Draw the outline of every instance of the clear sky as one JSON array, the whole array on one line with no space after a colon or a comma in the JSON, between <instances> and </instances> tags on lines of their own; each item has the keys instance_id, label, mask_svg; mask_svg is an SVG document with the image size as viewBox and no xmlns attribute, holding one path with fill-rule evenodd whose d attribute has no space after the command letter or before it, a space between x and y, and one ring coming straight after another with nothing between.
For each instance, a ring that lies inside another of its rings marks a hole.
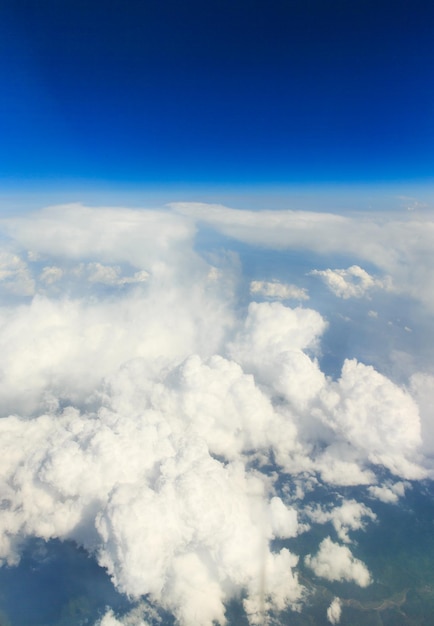
<instances>
[{"instance_id":1,"label":"clear sky","mask_svg":"<svg viewBox=\"0 0 434 626\"><path fill-rule=\"evenodd\" d=\"M0 76L0 174L3 188L17 189L38 183L44 187L116 185L154 186L281 185L374 183L403 181L426 182L432 181L434 161L434 6L430 1L250 0L167 0L91 1L76 0L2 1Z\"/></svg>"}]
</instances>

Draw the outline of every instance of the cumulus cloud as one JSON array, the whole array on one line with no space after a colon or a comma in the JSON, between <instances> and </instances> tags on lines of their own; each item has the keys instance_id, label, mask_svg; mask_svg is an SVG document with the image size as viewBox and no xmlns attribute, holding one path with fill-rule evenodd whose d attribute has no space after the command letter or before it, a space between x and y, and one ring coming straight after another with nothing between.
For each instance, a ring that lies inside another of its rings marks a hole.
<instances>
[{"instance_id":1,"label":"cumulus cloud","mask_svg":"<svg viewBox=\"0 0 434 626\"><path fill-rule=\"evenodd\" d=\"M318 416L338 435L371 463L383 465L393 473L408 479L416 479L424 477L424 470L414 461L417 457L417 452L421 444L421 433L418 407L410 395L372 368L353 360L347 360L344 364L341 377L337 382L330 385L321 392L322 409L318 409Z\"/></svg>"},{"instance_id":2,"label":"cumulus cloud","mask_svg":"<svg viewBox=\"0 0 434 626\"><path fill-rule=\"evenodd\" d=\"M61 279L63 275L63 271L60 267L52 266L44 267L40 275L40 280L45 283L49 285L53 284Z\"/></svg>"},{"instance_id":3,"label":"cumulus cloud","mask_svg":"<svg viewBox=\"0 0 434 626\"><path fill-rule=\"evenodd\" d=\"M309 298L306 288L300 288L294 285L281 283L277 281L273 281L269 282L265 281L252 281L250 284L250 294L258 294L268 298L274 299L287 300L291 299L298 300L308 300Z\"/></svg>"},{"instance_id":4,"label":"cumulus cloud","mask_svg":"<svg viewBox=\"0 0 434 626\"><path fill-rule=\"evenodd\" d=\"M1 334L0 341L2 356L0 384L0 396L3 413L17 411L32 412L43 406L48 392L60 399L82 402L98 384L101 379L112 371L122 362L135 357L144 357L151 369L182 360L186 354L197 352L206 354L217 349L226 327L232 323L231 316L217 300L214 307L211 296L206 302L202 298L199 285L193 286L187 298L183 289L162 290L157 284L148 298L142 298L139 293L128 294L120 300L106 302L64 298L56 300L40 296L34 298L32 302L14 309L7 308L0 311ZM153 298L159 298L156 308Z\"/></svg>"},{"instance_id":5,"label":"cumulus cloud","mask_svg":"<svg viewBox=\"0 0 434 626\"><path fill-rule=\"evenodd\" d=\"M242 365L245 371L251 372L262 384L267 384L278 394L282 395L297 407L304 407L317 395L324 384L325 378L313 356L319 344L319 338L326 328L326 322L316 311L299 307L292 310L278 302L270 303L259 303L252 302L249 306L248 315L234 342L229 345L229 353L234 360Z\"/></svg>"},{"instance_id":6,"label":"cumulus cloud","mask_svg":"<svg viewBox=\"0 0 434 626\"><path fill-rule=\"evenodd\" d=\"M95 626L149 626L152 624L161 624L162 620L157 611L155 611L148 603L140 602L135 607L125 614L121 616L116 616L112 609L108 609L100 620L98 620Z\"/></svg>"},{"instance_id":7,"label":"cumulus cloud","mask_svg":"<svg viewBox=\"0 0 434 626\"><path fill-rule=\"evenodd\" d=\"M395 504L398 502L399 498L404 496L405 494L406 483L399 481L393 484L389 483L380 486L376 485L371 485L368 489L369 494L374 498L378 499L386 503L391 503Z\"/></svg>"},{"instance_id":8,"label":"cumulus cloud","mask_svg":"<svg viewBox=\"0 0 434 626\"><path fill-rule=\"evenodd\" d=\"M225 621L225 607L232 598L244 597L244 609L250 624L261 624L266 611L300 610L307 592L297 575L299 555L276 543L309 531L300 514L310 523L331 523L338 538L345 543L376 518L369 507L352 499L342 499L338 506L305 507L302 498L315 485L366 485L365 493L389 501L404 492L404 481L425 477L422 436L429 435L429 377L415 376L407 391L371 367L352 359L345 361L340 378L332 380L321 368L321 342L329 323L316 309L267 301L246 303L236 290L241 266L231 254L212 254L212 263L199 254L194 245L197 215L190 210L137 211L67 205L2 222L12 242L3 264L3 282L8 285L0 310L0 481L3 500L0 522L0 557L4 563L18 563L22 542L27 536L72 540L87 549L109 573L117 589L138 601L137 608L120 617L108 608L99 626L143 626L155 622L141 601L143 596L170 611L183 626L208 626ZM328 538L321 543L318 554L306 556L306 563L318 576L368 585L369 571L347 549ZM289 233L294 224L301 242L310 243L319 222L326 228L346 230L349 220L334 215L287 216ZM288 299L296 294L291 284L257 282L252 291L271 299ZM240 222L239 236L254 240L263 216L246 213ZM211 209L210 218L233 234L233 214ZM375 475L378 467L387 469L402 480L383 481ZM269 214L276 222L265 227L272 245L281 217ZM337 621L339 614L336 603L327 614ZM417 402L422 406L422 430Z\"/></svg>"},{"instance_id":9,"label":"cumulus cloud","mask_svg":"<svg viewBox=\"0 0 434 626\"><path fill-rule=\"evenodd\" d=\"M130 284L145 282L149 279L149 273L145 270L137 271L131 276L123 276L121 268L117 266L104 265L97 262L87 264L88 280L92 283L99 283L107 285L111 285L120 286Z\"/></svg>"},{"instance_id":10,"label":"cumulus cloud","mask_svg":"<svg viewBox=\"0 0 434 626\"><path fill-rule=\"evenodd\" d=\"M0 308L0 346L2 357L0 368L0 396L2 412L30 412L45 408L47 398L69 399L80 403L104 377L129 358L144 357L150 368L163 367L163 363L178 363L189 354L196 353L206 356L218 352L225 332L233 323L232 297L227 281L209 280L207 265L198 258L192 269L192 251L187 251L184 263L164 253L162 259L154 258L151 277L144 269L138 269L129 277L122 276L118 270L98 262L76 265L78 285L74 292L68 280L74 269L69 266L69 259L64 260L65 268L49 265L42 273L45 278L56 276L56 292L52 294L44 289L32 298L14 307L6 305ZM115 295L109 291L106 299L89 292L82 285L88 283L88 278L94 279L93 285L105 279L106 284L133 283L132 288ZM125 262L120 249L113 251ZM109 231L110 223L104 227Z\"/></svg>"},{"instance_id":11,"label":"cumulus cloud","mask_svg":"<svg viewBox=\"0 0 434 626\"><path fill-rule=\"evenodd\" d=\"M316 576L324 578L331 581L351 581L362 587L368 586L371 582L371 577L369 572L364 563L353 556L351 552L347 546L342 546L332 541L330 537L326 537L320 544L318 553L315 556L307 555L305 559L306 565L313 570Z\"/></svg>"},{"instance_id":12,"label":"cumulus cloud","mask_svg":"<svg viewBox=\"0 0 434 626\"><path fill-rule=\"evenodd\" d=\"M98 621L97 626L123 626L123 623L117 619L116 618L112 610L110 609L109 609L101 620ZM145 623L142 620L140 626Z\"/></svg>"},{"instance_id":13,"label":"cumulus cloud","mask_svg":"<svg viewBox=\"0 0 434 626\"><path fill-rule=\"evenodd\" d=\"M328 621L332 624L337 624L340 622L341 614L341 602L339 598L335 597L331 603L327 610L327 617Z\"/></svg>"},{"instance_id":14,"label":"cumulus cloud","mask_svg":"<svg viewBox=\"0 0 434 626\"><path fill-rule=\"evenodd\" d=\"M322 524L328 522L332 523L339 539L345 543L350 543L349 531L352 531L365 529L367 523L366 519L375 520L376 516L369 507L352 499L350 500L344 500L340 506L327 511L318 506L314 507L308 507L306 511L310 519L314 522Z\"/></svg>"},{"instance_id":15,"label":"cumulus cloud","mask_svg":"<svg viewBox=\"0 0 434 626\"><path fill-rule=\"evenodd\" d=\"M32 277L30 273L26 262L17 254L4 250L0 252L0 287L12 294L26 296L30 296L34 294L35 285Z\"/></svg>"},{"instance_id":16,"label":"cumulus cloud","mask_svg":"<svg viewBox=\"0 0 434 626\"><path fill-rule=\"evenodd\" d=\"M312 275L319 276L334 294L340 298L347 299L352 297L356 298L360 298L366 295L374 288L391 290L391 279L379 279L372 276L358 265L354 265L346 269L340 269L314 270L309 273Z\"/></svg>"},{"instance_id":17,"label":"cumulus cloud","mask_svg":"<svg viewBox=\"0 0 434 626\"><path fill-rule=\"evenodd\" d=\"M365 455L359 451L356 447L344 441L335 442L329 433L328 440L332 442L317 456L315 465L324 482L338 486L370 485L376 481L374 472L366 466L366 462ZM315 427L320 431L315 423Z\"/></svg>"},{"instance_id":18,"label":"cumulus cloud","mask_svg":"<svg viewBox=\"0 0 434 626\"><path fill-rule=\"evenodd\" d=\"M54 537L73 539L97 555L99 563L107 569L118 589L135 598L148 594L176 615L180 623L210 625L215 621L224 622L224 602L243 588L249 591L249 611L260 596L261 568L266 567L267 592L276 608L299 603L303 590L293 569L299 559L285 550L273 554L266 543L275 536L285 537L297 534L297 515L275 496L267 505L265 480L259 474L247 472L240 462L223 464L211 456L205 439L196 432L195 423L201 416L191 416L192 424L165 404L160 388L143 406L140 386L134 393L140 371L134 366L128 375L116 380L106 393L103 405L96 415L81 415L77 410L68 409L59 415L45 415L29 421L12 417L0 421L2 455L0 464L5 507L0 525L2 540L0 556L10 563L16 562L18 555L14 538L31 534L47 539Z\"/></svg>"}]
</instances>

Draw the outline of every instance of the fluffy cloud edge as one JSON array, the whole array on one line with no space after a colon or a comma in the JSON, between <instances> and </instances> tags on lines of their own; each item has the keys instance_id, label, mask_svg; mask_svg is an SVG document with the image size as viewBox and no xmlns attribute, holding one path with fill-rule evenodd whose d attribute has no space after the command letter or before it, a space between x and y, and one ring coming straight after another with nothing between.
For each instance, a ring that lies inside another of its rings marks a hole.
<instances>
[{"instance_id":1,"label":"fluffy cloud edge","mask_svg":"<svg viewBox=\"0 0 434 626\"><path fill-rule=\"evenodd\" d=\"M360 560L354 557L347 546L342 546L332 541L330 537L326 537L320 544L318 552L315 556L309 555L305 556L305 563L317 576L330 581L344 581L353 582L361 587L367 587L371 582L371 576L365 564Z\"/></svg>"}]
</instances>

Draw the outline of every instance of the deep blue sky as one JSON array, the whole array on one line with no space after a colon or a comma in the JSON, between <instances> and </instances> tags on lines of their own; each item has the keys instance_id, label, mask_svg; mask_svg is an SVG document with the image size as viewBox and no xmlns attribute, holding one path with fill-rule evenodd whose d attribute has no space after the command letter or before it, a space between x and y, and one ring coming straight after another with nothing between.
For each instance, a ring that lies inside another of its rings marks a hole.
<instances>
[{"instance_id":1,"label":"deep blue sky","mask_svg":"<svg viewBox=\"0 0 434 626\"><path fill-rule=\"evenodd\" d=\"M320 182L345 183L432 179L434 166L434 3L415 0L260 0L166 0L3 0L0 24L0 177L8 187L36 179L49 185L75 181L147 184L282 184Z\"/></svg>"}]
</instances>

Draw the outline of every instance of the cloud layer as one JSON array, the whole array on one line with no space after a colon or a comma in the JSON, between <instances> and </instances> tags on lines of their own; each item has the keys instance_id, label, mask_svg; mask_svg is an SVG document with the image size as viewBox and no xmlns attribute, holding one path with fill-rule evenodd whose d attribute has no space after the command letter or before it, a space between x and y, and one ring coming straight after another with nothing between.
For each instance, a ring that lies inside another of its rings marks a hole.
<instances>
[{"instance_id":1,"label":"cloud layer","mask_svg":"<svg viewBox=\"0 0 434 626\"><path fill-rule=\"evenodd\" d=\"M335 295L344 299L353 298L360 298L368 294L372 289L383 289L392 290L391 280L386 277L385 279L379 279L372 276L366 271L358 265L353 265L347 269L323 270L312 270L311 275L320 277Z\"/></svg>"},{"instance_id":2,"label":"cloud layer","mask_svg":"<svg viewBox=\"0 0 434 626\"><path fill-rule=\"evenodd\" d=\"M279 301L306 294L289 284L248 282L253 302L243 301L239 265L231 255L214 253L212 263L194 249L199 207L177 207L176 211L96 209L72 205L47 209L2 224L9 238L2 264L3 303L0 312L0 348L2 355L0 386L0 467L2 502L0 558L11 565L19 559L22 542L27 536L73 540L87 549L110 574L117 589L138 601L144 596L173 613L183 626L207 626L224 622L227 601L244 593L244 608L251 624L261 623L264 611L301 610L307 591L296 573L300 557L284 547L275 551L273 540L291 538L309 530L309 524L332 524L337 539L346 545L376 517L369 507L353 499L325 508L304 505L302 498L311 485L363 485L369 496L394 503L405 492L405 480L421 479L430 473L424 453L434 448L427 418L420 419L418 400L425 416L429 399L428 375L416 373L409 391L357 359L345 359L340 376L332 380L320 367L321 343L329 325L319 311L303 306L287 307ZM211 207L205 219L231 235L269 245L283 245L276 232L283 226L286 236L294 227L306 245L313 246L319 226L330 229L330 242L317 245L319 250L333 248L333 236L353 228L346 218L329 215L254 216ZM327 537L304 561L318 577L368 586L371 574L349 549ZM108 609L100 625L147 623L140 608L121 620ZM336 600L327 612L330 623L339 623L340 605ZM380 479L385 468L394 478ZM285 476L285 490L277 483Z\"/></svg>"},{"instance_id":3,"label":"cloud layer","mask_svg":"<svg viewBox=\"0 0 434 626\"><path fill-rule=\"evenodd\" d=\"M387 286L391 283L399 292L421 301L432 313L434 309L434 279L431 269L434 263L434 220L431 213L417 215L408 212L389 215L368 212L344 215L290 210L256 212L232 209L219 205L206 205L199 203L173 203L172 207L178 212L211 226L220 232L234 239L254 245L274 249L288 249L313 251L317 254L328 254L350 255L356 260L373 264L385 275L374 280ZM372 281L364 273L364 268L360 268L365 283ZM338 275L334 274L335 283Z\"/></svg>"}]
</instances>

